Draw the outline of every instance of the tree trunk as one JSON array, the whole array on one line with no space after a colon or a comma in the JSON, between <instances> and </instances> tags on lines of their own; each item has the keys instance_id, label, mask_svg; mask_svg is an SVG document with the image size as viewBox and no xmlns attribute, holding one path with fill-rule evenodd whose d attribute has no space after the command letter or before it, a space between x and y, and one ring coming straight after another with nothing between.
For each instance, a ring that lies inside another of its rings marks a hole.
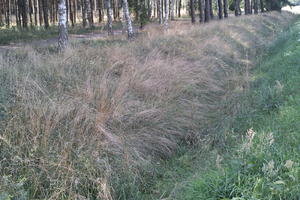
<instances>
[{"instance_id":1,"label":"tree trunk","mask_svg":"<svg viewBox=\"0 0 300 200\"><path fill-rule=\"evenodd\" d=\"M250 14L250 0L244 0L244 4L245 14L246 15Z\"/></svg>"},{"instance_id":2,"label":"tree trunk","mask_svg":"<svg viewBox=\"0 0 300 200\"><path fill-rule=\"evenodd\" d=\"M107 14L107 19L108 19L107 21L108 35L113 35L112 22L113 15L111 5L111 0L106 0Z\"/></svg>"},{"instance_id":3,"label":"tree trunk","mask_svg":"<svg viewBox=\"0 0 300 200\"><path fill-rule=\"evenodd\" d=\"M3 11L4 5L2 1L2 0L0 2L0 27L2 27L4 23L3 22Z\"/></svg>"},{"instance_id":4,"label":"tree trunk","mask_svg":"<svg viewBox=\"0 0 300 200\"><path fill-rule=\"evenodd\" d=\"M223 0L224 4L224 17L227 18L228 16L228 0Z\"/></svg>"},{"instance_id":5,"label":"tree trunk","mask_svg":"<svg viewBox=\"0 0 300 200\"><path fill-rule=\"evenodd\" d=\"M209 6L210 18L213 19L214 17L213 9L212 4L212 0L209 0Z\"/></svg>"},{"instance_id":6,"label":"tree trunk","mask_svg":"<svg viewBox=\"0 0 300 200\"><path fill-rule=\"evenodd\" d=\"M210 20L210 0L205 0L205 22L209 22Z\"/></svg>"},{"instance_id":7,"label":"tree trunk","mask_svg":"<svg viewBox=\"0 0 300 200\"><path fill-rule=\"evenodd\" d=\"M235 8L234 6L235 12L235 16L240 16L241 14L240 4L240 0L235 0Z\"/></svg>"},{"instance_id":8,"label":"tree trunk","mask_svg":"<svg viewBox=\"0 0 300 200\"><path fill-rule=\"evenodd\" d=\"M170 14L172 22L174 19L175 21L174 7L174 1L176 0L170 0Z\"/></svg>"},{"instance_id":9,"label":"tree trunk","mask_svg":"<svg viewBox=\"0 0 300 200\"><path fill-rule=\"evenodd\" d=\"M43 11L42 4L42 0L38 0L39 15L39 23L41 27L43 24Z\"/></svg>"},{"instance_id":10,"label":"tree trunk","mask_svg":"<svg viewBox=\"0 0 300 200\"><path fill-rule=\"evenodd\" d=\"M91 3L90 0L84 0L85 6L84 4L87 15L87 19L89 24L90 29L92 27L94 27L93 18L93 12L91 7Z\"/></svg>"},{"instance_id":11,"label":"tree trunk","mask_svg":"<svg viewBox=\"0 0 300 200\"><path fill-rule=\"evenodd\" d=\"M10 26L10 0L6 0L6 25L8 29Z\"/></svg>"},{"instance_id":12,"label":"tree trunk","mask_svg":"<svg viewBox=\"0 0 300 200\"><path fill-rule=\"evenodd\" d=\"M182 4L181 0L179 0L178 11L178 16L180 19L181 15L181 10Z\"/></svg>"},{"instance_id":13,"label":"tree trunk","mask_svg":"<svg viewBox=\"0 0 300 200\"><path fill-rule=\"evenodd\" d=\"M77 18L77 0L73 0L74 4L73 5L73 13L74 11L73 15L74 19L74 24L76 24Z\"/></svg>"},{"instance_id":14,"label":"tree trunk","mask_svg":"<svg viewBox=\"0 0 300 200\"><path fill-rule=\"evenodd\" d=\"M59 32L58 45L59 51L61 51L66 48L66 47L68 43L68 39L67 22L67 17L66 4L65 0L60 0L59 2L59 6L58 10L59 14Z\"/></svg>"},{"instance_id":15,"label":"tree trunk","mask_svg":"<svg viewBox=\"0 0 300 200\"><path fill-rule=\"evenodd\" d=\"M32 17L33 13L33 9L32 0L29 0L29 13L30 25L32 28L33 24L33 18Z\"/></svg>"},{"instance_id":16,"label":"tree trunk","mask_svg":"<svg viewBox=\"0 0 300 200\"><path fill-rule=\"evenodd\" d=\"M48 1L47 0L43 0L43 7L44 21L45 28L48 29L49 27L48 12Z\"/></svg>"},{"instance_id":17,"label":"tree trunk","mask_svg":"<svg viewBox=\"0 0 300 200\"><path fill-rule=\"evenodd\" d=\"M158 6L158 11L159 19L159 23L162 24L163 23L162 10L162 0L157 0Z\"/></svg>"},{"instance_id":18,"label":"tree trunk","mask_svg":"<svg viewBox=\"0 0 300 200\"><path fill-rule=\"evenodd\" d=\"M151 19L152 13L152 4L151 0L146 1L148 2L147 7L148 12L147 15L148 19Z\"/></svg>"},{"instance_id":19,"label":"tree trunk","mask_svg":"<svg viewBox=\"0 0 300 200\"><path fill-rule=\"evenodd\" d=\"M69 13L72 27L74 27L74 21L73 6L73 0L70 0L69 3Z\"/></svg>"},{"instance_id":20,"label":"tree trunk","mask_svg":"<svg viewBox=\"0 0 300 200\"><path fill-rule=\"evenodd\" d=\"M200 19L200 23L204 23L205 21L205 1L203 0L199 0L199 7Z\"/></svg>"},{"instance_id":21,"label":"tree trunk","mask_svg":"<svg viewBox=\"0 0 300 200\"><path fill-rule=\"evenodd\" d=\"M254 12L254 14L258 14L258 2L257 1L259 0L254 0L253 2L254 6L253 4Z\"/></svg>"},{"instance_id":22,"label":"tree trunk","mask_svg":"<svg viewBox=\"0 0 300 200\"><path fill-rule=\"evenodd\" d=\"M132 40L134 35L133 30L132 23L129 11L128 4L127 0L123 0L123 9L124 15L126 22L127 31L128 35L128 39L131 40Z\"/></svg>"},{"instance_id":23,"label":"tree trunk","mask_svg":"<svg viewBox=\"0 0 300 200\"><path fill-rule=\"evenodd\" d=\"M169 0L165 0L165 13L164 24L164 28L167 29L168 29L168 24L169 10Z\"/></svg>"},{"instance_id":24,"label":"tree trunk","mask_svg":"<svg viewBox=\"0 0 300 200\"><path fill-rule=\"evenodd\" d=\"M82 0L81 3L82 1L81 5L82 9L82 23L83 27L86 27L87 25L87 9L85 1L87 0Z\"/></svg>"},{"instance_id":25,"label":"tree trunk","mask_svg":"<svg viewBox=\"0 0 300 200\"><path fill-rule=\"evenodd\" d=\"M34 10L34 23L36 27L38 24L37 14L38 12L37 4L37 0L34 0L33 2L34 6L33 4Z\"/></svg>"},{"instance_id":26,"label":"tree trunk","mask_svg":"<svg viewBox=\"0 0 300 200\"><path fill-rule=\"evenodd\" d=\"M21 23L22 21L22 25L25 29L26 28L28 27L27 12L27 4L26 0L19 0L18 3L18 8L20 15L22 18Z\"/></svg>"},{"instance_id":27,"label":"tree trunk","mask_svg":"<svg viewBox=\"0 0 300 200\"><path fill-rule=\"evenodd\" d=\"M260 0L260 6L261 12L264 12L264 7L263 0Z\"/></svg>"},{"instance_id":28,"label":"tree trunk","mask_svg":"<svg viewBox=\"0 0 300 200\"><path fill-rule=\"evenodd\" d=\"M98 11L99 19L99 23L101 23L103 19L102 10L102 0L98 0Z\"/></svg>"},{"instance_id":29,"label":"tree trunk","mask_svg":"<svg viewBox=\"0 0 300 200\"><path fill-rule=\"evenodd\" d=\"M218 0L218 15L219 19L222 19L223 17L223 7L222 0Z\"/></svg>"},{"instance_id":30,"label":"tree trunk","mask_svg":"<svg viewBox=\"0 0 300 200\"><path fill-rule=\"evenodd\" d=\"M195 22L195 11L194 0L190 0L190 5L191 17L191 21L193 25Z\"/></svg>"}]
</instances>

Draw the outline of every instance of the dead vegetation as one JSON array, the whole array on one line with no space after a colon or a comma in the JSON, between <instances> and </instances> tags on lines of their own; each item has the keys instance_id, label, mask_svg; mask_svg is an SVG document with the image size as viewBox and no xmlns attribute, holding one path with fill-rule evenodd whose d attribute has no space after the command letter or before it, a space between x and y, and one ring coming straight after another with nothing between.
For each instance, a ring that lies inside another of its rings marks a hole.
<instances>
[{"instance_id":1,"label":"dead vegetation","mask_svg":"<svg viewBox=\"0 0 300 200\"><path fill-rule=\"evenodd\" d=\"M12 196L28 195L32 198L45 199L122 199L139 198L139 191L145 191L146 184L145 180L155 176L155 169L152 164L158 160L170 156L180 144L210 142L219 137L214 134L214 130L227 123L237 108L227 103L247 86L247 73L254 65L257 58L283 28L295 17L291 14L284 12L234 18L201 26L173 24L168 32L163 34L158 28L146 27L146 35L131 43L95 46L91 47L83 44L76 44L62 55L53 53L48 50L38 51L29 47L2 55L0 59L1 81L1 106L4 111L1 123L0 142L0 158L1 176L9 178L11 185L0 179L0 195L4 187ZM15 184L22 183L22 195Z\"/></svg>"}]
</instances>

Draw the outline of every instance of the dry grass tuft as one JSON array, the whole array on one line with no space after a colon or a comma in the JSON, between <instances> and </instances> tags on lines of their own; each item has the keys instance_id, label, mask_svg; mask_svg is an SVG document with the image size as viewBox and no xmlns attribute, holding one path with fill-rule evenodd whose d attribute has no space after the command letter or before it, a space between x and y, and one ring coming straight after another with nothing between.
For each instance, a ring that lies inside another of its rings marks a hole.
<instances>
[{"instance_id":1,"label":"dry grass tuft","mask_svg":"<svg viewBox=\"0 0 300 200\"><path fill-rule=\"evenodd\" d=\"M39 52L29 47L0 57L1 91L3 95L0 100L1 105L6 111L1 121L0 144L1 175L9 176L13 183L24 182L24 188L32 198L63 199L86 199L95 198L111 200L121 196L128 198L137 190L135 186L142 183L147 173L154 174L156 169L148 170L154 160L170 156L182 142L190 143L209 142L217 138L213 131L234 114L234 106L225 103L247 86L247 71L254 66L255 56L271 43L280 30L287 26L293 15L284 13L272 13L248 17L240 17L212 23L198 27L185 24L173 24L168 32L163 34L159 27L146 27L148 34L134 42L125 45L118 44L91 47L80 44L59 55L46 50Z\"/></svg>"}]
</instances>

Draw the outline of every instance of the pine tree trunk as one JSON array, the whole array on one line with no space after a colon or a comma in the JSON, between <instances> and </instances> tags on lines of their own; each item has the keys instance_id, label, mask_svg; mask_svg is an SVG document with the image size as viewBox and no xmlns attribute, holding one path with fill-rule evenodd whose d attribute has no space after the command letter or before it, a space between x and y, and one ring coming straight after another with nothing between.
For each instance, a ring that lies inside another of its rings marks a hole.
<instances>
[{"instance_id":1,"label":"pine tree trunk","mask_svg":"<svg viewBox=\"0 0 300 200\"><path fill-rule=\"evenodd\" d=\"M146 1L148 2L147 7L148 12L147 15L148 19L151 19L152 15L152 5L153 7L151 0Z\"/></svg>"},{"instance_id":2,"label":"pine tree trunk","mask_svg":"<svg viewBox=\"0 0 300 200\"><path fill-rule=\"evenodd\" d=\"M195 22L195 11L194 0L190 0L190 5L191 17L191 21L193 25Z\"/></svg>"},{"instance_id":3,"label":"pine tree trunk","mask_svg":"<svg viewBox=\"0 0 300 200\"><path fill-rule=\"evenodd\" d=\"M209 22L210 20L210 0L205 0L205 22Z\"/></svg>"},{"instance_id":4,"label":"pine tree trunk","mask_svg":"<svg viewBox=\"0 0 300 200\"><path fill-rule=\"evenodd\" d=\"M235 11L235 16L240 16L241 14L240 4L240 0L235 0L235 9L234 7Z\"/></svg>"},{"instance_id":5,"label":"pine tree trunk","mask_svg":"<svg viewBox=\"0 0 300 200\"><path fill-rule=\"evenodd\" d=\"M29 0L29 13L30 25L32 28L33 24L33 17L32 19L33 9L32 0Z\"/></svg>"},{"instance_id":6,"label":"pine tree trunk","mask_svg":"<svg viewBox=\"0 0 300 200\"><path fill-rule=\"evenodd\" d=\"M10 26L10 0L6 0L6 25L8 29Z\"/></svg>"},{"instance_id":7,"label":"pine tree trunk","mask_svg":"<svg viewBox=\"0 0 300 200\"><path fill-rule=\"evenodd\" d=\"M205 21L205 1L203 0L199 0L199 7L200 19L200 23L204 23Z\"/></svg>"},{"instance_id":8,"label":"pine tree trunk","mask_svg":"<svg viewBox=\"0 0 300 200\"><path fill-rule=\"evenodd\" d=\"M59 30L58 47L60 51L61 51L66 48L66 47L68 43L68 39L67 22L67 15L66 4L65 0L60 0L59 2L59 6L58 10L59 14Z\"/></svg>"},{"instance_id":9,"label":"pine tree trunk","mask_svg":"<svg viewBox=\"0 0 300 200\"><path fill-rule=\"evenodd\" d=\"M65 0L66 4L66 13L67 25L69 22L69 0ZM54 9L53 8L53 10L54 10ZM50 11L50 13L51 13L51 12ZM55 21L55 20L54 19L54 21Z\"/></svg>"},{"instance_id":10,"label":"pine tree trunk","mask_svg":"<svg viewBox=\"0 0 300 200\"><path fill-rule=\"evenodd\" d=\"M218 0L218 15L219 19L223 19L223 7L222 0Z\"/></svg>"},{"instance_id":11,"label":"pine tree trunk","mask_svg":"<svg viewBox=\"0 0 300 200\"><path fill-rule=\"evenodd\" d=\"M264 12L264 7L263 0L260 0L260 8L261 12Z\"/></svg>"},{"instance_id":12,"label":"pine tree trunk","mask_svg":"<svg viewBox=\"0 0 300 200\"><path fill-rule=\"evenodd\" d=\"M20 7L18 7L20 15L22 18L22 25L25 29L26 28L28 27L27 12L27 5L26 0L19 0L18 2L18 6Z\"/></svg>"},{"instance_id":13,"label":"pine tree trunk","mask_svg":"<svg viewBox=\"0 0 300 200\"><path fill-rule=\"evenodd\" d=\"M108 35L113 35L112 22L113 15L111 5L111 0L106 0L107 12L107 19L108 19L107 21Z\"/></svg>"},{"instance_id":14,"label":"pine tree trunk","mask_svg":"<svg viewBox=\"0 0 300 200\"><path fill-rule=\"evenodd\" d=\"M4 6L2 1L0 1L0 27L2 27L4 23L3 22L3 10Z\"/></svg>"},{"instance_id":15,"label":"pine tree trunk","mask_svg":"<svg viewBox=\"0 0 300 200\"><path fill-rule=\"evenodd\" d=\"M69 13L72 27L74 27L74 22L73 9L73 5L72 7L73 3L72 0L70 0L69 3Z\"/></svg>"},{"instance_id":16,"label":"pine tree trunk","mask_svg":"<svg viewBox=\"0 0 300 200\"><path fill-rule=\"evenodd\" d=\"M209 6L210 18L213 19L214 17L213 9L212 4L212 0L209 0Z\"/></svg>"},{"instance_id":17,"label":"pine tree trunk","mask_svg":"<svg viewBox=\"0 0 300 200\"><path fill-rule=\"evenodd\" d=\"M128 39L131 40L133 39L134 35L132 24L132 23L129 11L128 4L127 0L123 0L123 9L124 15L126 22L127 31L128 35Z\"/></svg>"},{"instance_id":18,"label":"pine tree trunk","mask_svg":"<svg viewBox=\"0 0 300 200\"><path fill-rule=\"evenodd\" d=\"M98 11L99 19L99 23L101 23L103 19L102 10L102 0L98 0Z\"/></svg>"},{"instance_id":19,"label":"pine tree trunk","mask_svg":"<svg viewBox=\"0 0 300 200\"><path fill-rule=\"evenodd\" d=\"M82 9L82 19L83 27L86 27L87 25L87 9L85 1L87 0L82 0L81 3L82 1L81 5Z\"/></svg>"},{"instance_id":20,"label":"pine tree trunk","mask_svg":"<svg viewBox=\"0 0 300 200\"><path fill-rule=\"evenodd\" d=\"M178 16L180 19L181 16L181 12L182 2L183 1L179 0L178 11Z\"/></svg>"},{"instance_id":21,"label":"pine tree trunk","mask_svg":"<svg viewBox=\"0 0 300 200\"><path fill-rule=\"evenodd\" d=\"M37 0L34 0L33 2L34 6L33 4L34 10L34 23L36 27L38 25L37 12L38 14L37 4Z\"/></svg>"},{"instance_id":22,"label":"pine tree trunk","mask_svg":"<svg viewBox=\"0 0 300 200\"><path fill-rule=\"evenodd\" d=\"M48 12L48 1L47 0L43 0L43 7L44 21L45 28L48 29L49 27Z\"/></svg>"},{"instance_id":23,"label":"pine tree trunk","mask_svg":"<svg viewBox=\"0 0 300 200\"><path fill-rule=\"evenodd\" d=\"M227 18L228 16L228 0L223 0L224 4L224 17Z\"/></svg>"},{"instance_id":24,"label":"pine tree trunk","mask_svg":"<svg viewBox=\"0 0 300 200\"><path fill-rule=\"evenodd\" d=\"M169 0L165 0L165 14L164 23L164 27L167 31L168 28L168 24L169 12Z\"/></svg>"},{"instance_id":25,"label":"pine tree trunk","mask_svg":"<svg viewBox=\"0 0 300 200\"><path fill-rule=\"evenodd\" d=\"M74 19L74 24L76 24L77 19L76 21L77 17L77 0L73 0L74 4L73 5L73 13L74 11L73 15Z\"/></svg>"},{"instance_id":26,"label":"pine tree trunk","mask_svg":"<svg viewBox=\"0 0 300 200\"><path fill-rule=\"evenodd\" d=\"M84 4L87 15L87 19L89 24L90 29L92 27L94 27L93 18L93 12L91 7L91 3L90 0L84 0L85 6Z\"/></svg>"},{"instance_id":27,"label":"pine tree trunk","mask_svg":"<svg viewBox=\"0 0 300 200\"><path fill-rule=\"evenodd\" d=\"M254 10L254 14L258 14L258 2L257 1L259 0L254 0L253 2L254 6L253 4Z\"/></svg>"},{"instance_id":28,"label":"pine tree trunk","mask_svg":"<svg viewBox=\"0 0 300 200\"><path fill-rule=\"evenodd\" d=\"M250 11L251 7L250 9L251 4L250 6L250 0L244 0L244 3L245 15L251 14Z\"/></svg>"}]
</instances>

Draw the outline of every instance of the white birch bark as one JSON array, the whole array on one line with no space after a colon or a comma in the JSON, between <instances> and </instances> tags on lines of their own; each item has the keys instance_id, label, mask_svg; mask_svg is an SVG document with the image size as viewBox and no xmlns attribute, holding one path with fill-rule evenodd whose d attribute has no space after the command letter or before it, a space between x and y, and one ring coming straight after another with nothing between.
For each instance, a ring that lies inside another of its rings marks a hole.
<instances>
[{"instance_id":1,"label":"white birch bark","mask_svg":"<svg viewBox=\"0 0 300 200\"><path fill-rule=\"evenodd\" d=\"M168 25L169 11L169 0L165 0L165 13L164 24L164 28L167 29L168 29Z\"/></svg>"},{"instance_id":2,"label":"white birch bark","mask_svg":"<svg viewBox=\"0 0 300 200\"><path fill-rule=\"evenodd\" d=\"M59 31L58 46L59 50L61 50L65 49L68 43L68 39L67 22L66 4L65 0L60 0L59 2L59 6L58 10L59 14Z\"/></svg>"},{"instance_id":3,"label":"white birch bark","mask_svg":"<svg viewBox=\"0 0 300 200\"><path fill-rule=\"evenodd\" d=\"M127 0L123 0L123 9L124 15L126 22L127 28L128 38L129 40L133 39L134 34L133 31L132 22L129 11L128 6L128 2Z\"/></svg>"},{"instance_id":4,"label":"white birch bark","mask_svg":"<svg viewBox=\"0 0 300 200\"><path fill-rule=\"evenodd\" d=\"M113 35L112 22L113 15L112 11L113 13L111 6L111 0L106 0L107 12L107 21L108 35Z\"/></svg>"},{"instance_id":5,"label":"white birch bark","mask_svg":"<svg viewBox=\"0 0 300 200\"><path fill-rule=\"evenodd\" d=\"M90 29L92 27L94 27L92 16L93 16L92 12L93 12L91 8L90 0L84 0L85 8L87 16L87 18L89 25Z\"/></svg>"},{"instance_id":6,"label":"white birch bark","mask_svg":"<svg viewBox=\"0 0 300 200\"><path fill-rule=\"evenodd\" d=\"M162 13L163 15L162 4L162 0L157 0L158 5L159 19L159 23L162 24L163 22L163 17Z\"/></svg>"}]
</instances>

